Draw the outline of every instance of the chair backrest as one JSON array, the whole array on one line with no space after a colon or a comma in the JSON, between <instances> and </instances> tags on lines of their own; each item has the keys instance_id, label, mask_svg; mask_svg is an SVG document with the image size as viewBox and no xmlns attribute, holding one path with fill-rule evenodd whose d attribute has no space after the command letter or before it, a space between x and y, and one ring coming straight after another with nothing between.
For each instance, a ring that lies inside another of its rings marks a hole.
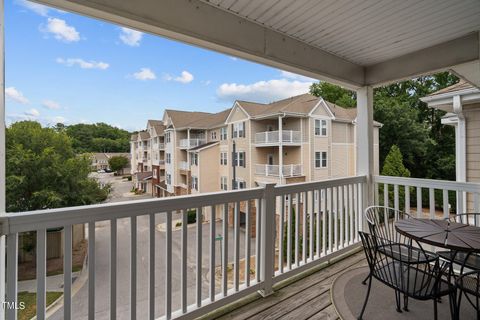
<instances>
[{"instance_id":1,"label":"chair backrest","mask_svg":"<svg viewBox=\"0 0 480 320\"><path fill-rule=\"evenodd\" d=\"M395 242L405 242L408 240L399 234L395 229L394 223L398 220L410 218L410 215L399 210L387 207L379 206L369 206L365 211L365 215L368 225L371 234L375 235L377 237Z\"/></svg>"},{"instance_id":2,"label":"chair backrest","mask_svg":"<svg viewBox=\"0 0 480 320\"><path fill-rule=\"evenodd\" d=\"M449 220L452 222L457 222L467 224L474 226L480 226L480 213L462 213L450 217Z\"/></svg>"}]
</instances>

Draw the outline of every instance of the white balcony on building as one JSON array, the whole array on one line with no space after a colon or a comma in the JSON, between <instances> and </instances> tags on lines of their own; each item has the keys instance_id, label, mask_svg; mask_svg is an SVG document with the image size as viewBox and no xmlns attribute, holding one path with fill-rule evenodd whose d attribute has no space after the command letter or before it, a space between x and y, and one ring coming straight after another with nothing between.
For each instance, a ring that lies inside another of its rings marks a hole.
<instances>
[{"instance_id":1,"label":"white balcony on building","mask_svg":"<svg viewBox=\"0 0 480 320\"><path fill-rule=\"evenodd\" d=\"M255 174L259 176L274 177L286 177L284 178L290 177L303 176L303 165L299 164L292 164L280 166L281 165L258 164L255 167Z\"/></svg>"},{"instance_id":2,"label":"white balcony on building","mask_svg":"<svg viewBox=\"0 0 480 320\"><path fill-rule=\"evenodd\" d=\"M179 163L179 169L181 170L188 171L190 170L190 166L188 162L186 161L182 161L180 162Z\"/></svg>"},{"instance_id":3,"label":"white balcony on building","mask_svg":"<svg viewBox=\"0 0 480 320\"><path fill-rule=\"evenodd\" d=\"M192 138L190 139L181 139L179 143L180 150L181 149L190 149L206 143L206 139L202 138Z\"/></svg>"},{"instance_id":4,"label":"white balcony on building","mask_svg":"<svg viewBox=\"0 0 480 320\"><path fill-rule=\"evenodd\" d=\"M301 133L300 131L288 130L283 130L281 131L271 131L259 132L255 134L255 139L254 143L258 146L276 146L281 143L284 145L301 145L302 142Z\"/></svg>"}]
</instances>

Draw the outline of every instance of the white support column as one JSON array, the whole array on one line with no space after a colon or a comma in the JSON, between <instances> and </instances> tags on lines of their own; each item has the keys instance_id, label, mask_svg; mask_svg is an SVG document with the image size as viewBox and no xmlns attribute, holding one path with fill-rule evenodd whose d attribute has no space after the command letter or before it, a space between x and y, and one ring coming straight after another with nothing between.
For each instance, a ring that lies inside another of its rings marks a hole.
<instances>
[{"instance_id":1,"label":"white support column","mask_svg":"<svg viewBox=\"0 0 480 320\"><path fill-rule=\"evenodd\" d=\"M0 215L3 215L6 211L6 189L5 185L6 177L6 169L5 164L6 160L5 149L5 74L4 38L5 40L4 29L4 1L0 0L0 88L2 92L0 96L0 172ZM6 267L6 236L2 235L0 238L0 303L3 307L3 302L5 301ZM3 310L0 314L0 320L4 320L5 316Z\"/></svg>"},{"instance_id":2,"label":"white support column","mask_svg":"<svg viewBox=\"0 0 480 320\"><path fill-rule=\"evenodd\" d=\"M372 177L374 173L374 153L373 130L373 88L369 86L357 89L357 111L356 130L357 154L356 163L357 175L367 175L367 180L364 198L367 201L364 204L364 209L368 206L373 205L373 186Z\"/></svg>"},{"instance_id":3,"label":"white support column","mask_svg":"<svg viewBox=\"0 0 480 320\"><path fill-rule=\"evenodd\" d=\"M283 177L283 127L282 116L279 116L278 119L278 124L279 144L279 174L281 180Z\"/></svg>"},{"instance_id":4,"label":"white support column","mask_svg":"<svg viewBox=\"0 0 480 320\"><path fill-rule=\"evenodd\" d=\"M455 131L456 161L456 181L461 182L466 182L466 121L463 112L461 97L458 95L453 97L453 112L457 115L458 119L458 123L455 127ZM467 204L466 193L458 193L457 200L457 213L463 213L459 211L468 211ZM462 202L462 206L459 206L460 202Z\"/></svg>"}]
</instances>

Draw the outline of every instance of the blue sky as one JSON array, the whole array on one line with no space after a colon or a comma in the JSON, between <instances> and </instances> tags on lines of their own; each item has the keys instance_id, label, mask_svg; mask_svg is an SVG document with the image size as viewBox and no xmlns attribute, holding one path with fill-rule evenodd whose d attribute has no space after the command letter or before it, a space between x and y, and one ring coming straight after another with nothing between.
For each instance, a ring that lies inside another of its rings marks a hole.
<instances>
[{"instance_id":1,"label":"blue sky","mask_svg":"<svg viewBox=\"0 0 480 320\"><path fill-rule=\"evenodd\" d=\"M48 126L62 121L66 124L104 122L130 130L137 130L144 127L147 119L160 119L165 108L185 110L215 112L231 107L235 99L268 102L307 92L312 79L182 43L124 28L116 25L43 6L23 0L7 0L5 4L6 66L6 110L7 124L24 119L34 119Z\"/></svg>"}]
</instances>

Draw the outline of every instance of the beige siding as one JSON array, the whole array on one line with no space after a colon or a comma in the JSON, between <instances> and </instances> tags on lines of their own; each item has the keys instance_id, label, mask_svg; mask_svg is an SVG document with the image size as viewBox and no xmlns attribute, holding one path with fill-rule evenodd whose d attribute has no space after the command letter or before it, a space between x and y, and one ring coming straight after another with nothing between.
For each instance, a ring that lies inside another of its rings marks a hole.
<instances>
[{"instance_id":1,"label":"beige siding","mask_svg":"<svg viewBox=\"0 0 480 320\"><path fill-rule=\"evenodd\" d=\"M240 108L236 107L233 110L231 115L229 121L232 122L244 120L246 120L248 117Z\"/></svg>"},{"instance_id":2,"label":"beige siding","mask_svg":"<svg viewBox=\"0 0 480 320\"><path fill-rule=\"evenodd\" d=\"M472 182L480 182L480 104L469 105L469 106L465 108L466 128L466 171L467 181Z\"/></svg>"}]
</instances>

